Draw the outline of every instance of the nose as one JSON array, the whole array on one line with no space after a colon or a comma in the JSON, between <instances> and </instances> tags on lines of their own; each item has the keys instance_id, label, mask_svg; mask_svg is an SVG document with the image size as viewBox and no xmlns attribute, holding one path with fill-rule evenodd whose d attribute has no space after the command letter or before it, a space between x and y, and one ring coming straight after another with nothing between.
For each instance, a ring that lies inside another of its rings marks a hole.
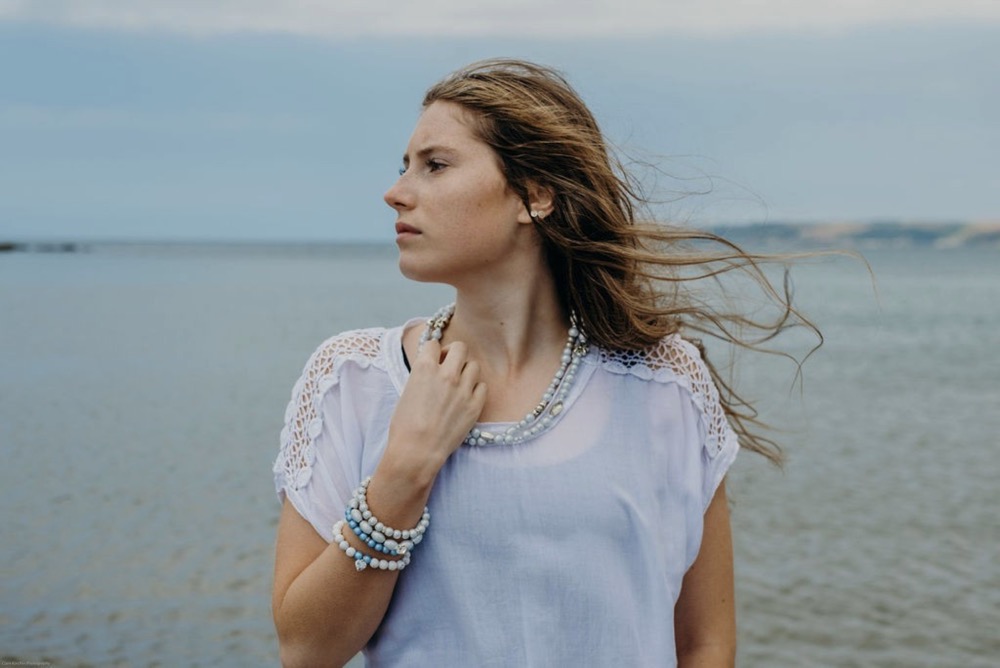
<instances>
[{"instance_id":1,"label":"nose","mask_svg":"<svg viewBox=\"0 0 1000 668\"><path fill-rule=\"evenodd\" d=\"M405 173L387 190L383 196L384 201L392 208L398 211L410 207L412 203L413 196L405 182Z\"/></svg>"}]
</instances>

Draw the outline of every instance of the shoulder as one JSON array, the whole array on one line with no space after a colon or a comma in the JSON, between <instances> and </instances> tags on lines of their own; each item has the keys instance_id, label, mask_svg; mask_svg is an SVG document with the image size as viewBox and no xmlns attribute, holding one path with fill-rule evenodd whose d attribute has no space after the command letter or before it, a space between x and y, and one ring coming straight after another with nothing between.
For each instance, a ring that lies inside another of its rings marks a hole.
<instances>
[{"instance_id":1,"label":"shoulder","mask_svg":"<svg viewBox=\"0 0 1000 668\"><path fill-rule=\"evenodd\" d=\"M680 390L696 413L699 427L699 447L705 456L706 472L703 496L703 508L707 508L716 488L734 459L739 448L738 438L728 420L726 408L712 371L704 358L700 344L672 333L646 349L631 351L600 351L600 363L608 372L630 375L652 386L671 386ZM649 393L650 399L660 393Z\"/></svg>"},{"instance_id":2,"label":"shoulder","mask_svg":"<svg viewBox=\"0 0 1000 668\"><path fill-rule=\"evenodd\" d=\"M677 334L671 334L649 347L641 350L615 351L600 349L600 364L606 371L635 377L641 382L659 386L670 385L677 387L686 394L699 415L710 444L710 451L714 454L721 450L726 440L730 440L730 430L719 390L712 372L705 360L700 345Z\"/></svg>"},{"instance_id":3,"label":"shoulder","mask_svg":"<svg viewBox=\"0 0 1000 668\"><path fill-rule=\"evenodd\" d=\"M612 373L627 374L649 381L658 382L679 382L690 389L695 385L711 380L711 375L703 359L700 346L678 334L672 334L663 338L653 345L640 350L614 350L600 349L599 357L601 366Z\"/></svg>"},{"instance_id":4,"label":"shoulder","mask_svg":"<svg viewBox=\"0 0 1000 668\"><path fill-rule=\"evenodd\" d=\"M355 390L368 384L383 384L389 376L390 357L386 350L393 345L388 341L402 328L369 328L346 331L331 337L320 344L309 358L301 375L293 387L291 398L287 406L281 436L281 450L274 466L275 482L280 494L285 488L300 489L310 478L317 451L315 442L323 430L323 416L320 405L334 388L347 383ZM384 373L370 374L368 369L381 369ZM349 373L348 368L355 369L360 373Z\"/></svg>"},{"instance_id":5,"label":"shoulder","mask_svg":"<svg viewBox=\"0 0 1000 668\"><path fill-rule=\"evenodd\" d=\"M346 361L353 361L366 367L378 359L382 351L384 339L391 330L380 327L373 327L346 331L331 337L322 342L311 355L307 367L326 373L333 373L339 365Z\"/></svg>"},{"instance_id":6,"label":"shoulder","mask_svg":"<svg viewBox=\"0 0 1000 668\"><path fill-rule=\"evenodd\" d=\"M307 395L318 398L340 382L345 373L360 380L369 377L369 368L390 373L393 365L389 349L392 345L389 341L394 335L398 339L400 328L373 327L346 331L333 336L322 342L309 357L292 391L293 399L300 396ZM360 371L361 375L349 373L351 369Z\"/></svg>"}]
</instances>

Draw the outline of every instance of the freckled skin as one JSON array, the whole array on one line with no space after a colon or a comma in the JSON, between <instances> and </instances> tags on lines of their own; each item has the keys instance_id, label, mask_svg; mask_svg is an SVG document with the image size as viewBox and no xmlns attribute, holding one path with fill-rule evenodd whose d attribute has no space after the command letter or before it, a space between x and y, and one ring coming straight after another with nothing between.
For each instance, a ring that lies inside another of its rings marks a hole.
<instances>
[{"instance_id":1,"label":"freckled skin","mask_svg":"<svg viewBox=\"0 0 1000 668\"><path fill-rule=\"evenodd\" d=\"M532 247L537 242L530 218L522 202L508 186L501 171L498 158L489 146L474 136L468 112L458 105L440 101L432 104L422 113L410 140L404 160L405 172L384 196L386 202L397 211L397 220L418 229L419 233L397 238L400 254L399 265L404 276L415 280L458 284L474 276L480 281L486 273L499 280L515 271L520 250Z\"/></svg>"}]
</instances>

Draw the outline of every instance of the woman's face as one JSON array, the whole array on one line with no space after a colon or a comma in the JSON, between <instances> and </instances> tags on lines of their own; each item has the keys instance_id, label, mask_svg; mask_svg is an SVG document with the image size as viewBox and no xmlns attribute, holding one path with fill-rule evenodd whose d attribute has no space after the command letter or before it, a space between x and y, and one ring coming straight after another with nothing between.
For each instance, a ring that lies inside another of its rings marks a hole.
<instances>
[{"instance_id":1,"label":"woman's face","mask_svg":"<svg viewBox=\"0 0 1000 668\"><path fill-rule=\"evenodd\" d=\"M524 239L530 218L521 200L508 186L494 151L474 135L472 114L455 103L437 101L431 104L421 114L403 159L404 169L400 178L384 195L385 202L397 212L396 242L400 252L400 269L405 276L417 280L455 284L467 278L485 274L504 265Z\"/></svg>"}]
</instances>

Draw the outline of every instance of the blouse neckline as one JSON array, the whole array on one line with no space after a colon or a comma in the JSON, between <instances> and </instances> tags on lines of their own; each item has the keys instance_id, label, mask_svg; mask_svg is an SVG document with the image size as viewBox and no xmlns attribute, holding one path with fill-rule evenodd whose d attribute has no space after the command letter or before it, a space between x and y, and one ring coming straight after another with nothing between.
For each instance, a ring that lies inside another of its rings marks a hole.
<instances>
[{"instance_id":1,"label":"blouse neckline","mask_svg":"<svg viewBox=\"0 0 1000 668\"><path fill-rule=\"evenodd\" d=\"M402 341L404 332L413 326L425 324L428 318L411 318L401 325L384 331L381 353L385 359L390 378L397 393L401 395L410 373L406 363ZM553 418L549 427L521 442L529 442L553 429L571 409L587 384L597 366L599 355L596 347L592 344L577 371L577 376L572 387L564 400L564 407L560 413ZM487 431L502 431L514 425L518 421L492 421L490 422L476 422L473 427ZM477 447L493 447L505 445L497 442Z\"/></svg>"}]
</instances>

